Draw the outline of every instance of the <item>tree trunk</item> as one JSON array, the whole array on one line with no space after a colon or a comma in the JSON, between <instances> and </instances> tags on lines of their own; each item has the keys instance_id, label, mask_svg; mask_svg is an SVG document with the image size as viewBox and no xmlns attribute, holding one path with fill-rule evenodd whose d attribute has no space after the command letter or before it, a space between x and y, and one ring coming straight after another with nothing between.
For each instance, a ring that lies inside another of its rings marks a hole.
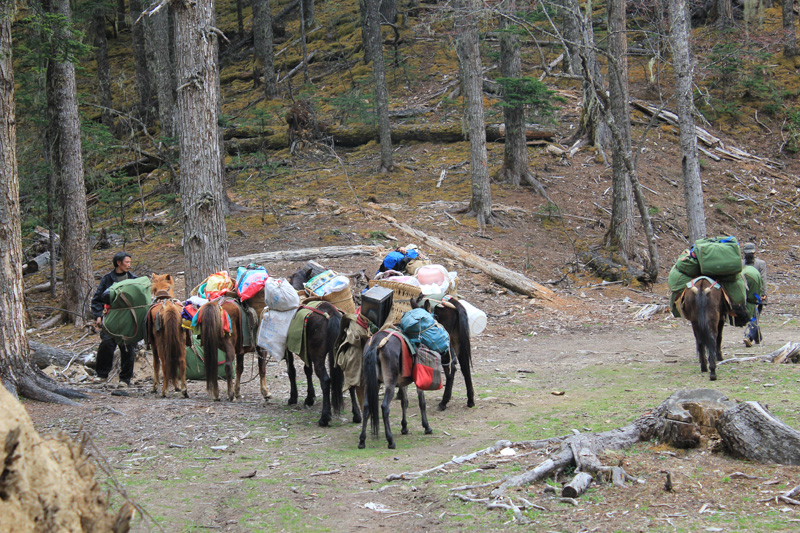
<instances>
[{"instance_id":1,"label":"tree trunk","mask_svg":"<svg viewBox=\"0 0 800 533\"><path fill-rule=\"evenodd\" d=\"M556 0L562 23L561 30L565 48L565 57L564 68L565 72L575 75L580 75L581 71L580 56L580 51L581 35L577 5L574 0Z\"/></svg>"},{"instance_id":2,"label":"tree trunk","mask_svg":"<svg viewBox=\"0 0 800 533\"><path fill-rule=\"evenodd\" d=\"M138 97L137 113L140 119L149 126L154 117L153 110L152 84L145 45L145 31L143 19L138 19L143 12L141 0L129 0L132 23L132 48L134 61L136 85Z\"/></svg>"},{"instance_id":3,"label":"tree trunk","mask_svg":"<svg viewBox=\"0 0 800 533\"><path fill-rule=\"evenodd\" d=\"M125 15L127 14L125 0L116 0L116 29L118 34L126 25Z\"/></svg>"},{"instance_id":4,"label":"tree trunk","mask_svg":"<svg viewBox=\"0 0 800 533\"><path fill-rule=\"evenodd\" d=\"M244 36L244 28L243 5L243 0L236 0L237 19L238 37L241 38Z\"/></svg>"},{"instance_id":5,"label":"tree trunk","mask_svg":"<svg viewBox=\"0 0 800 533\"><path fill-rule=\"evenodd\" d=\"M380 7L379 12L382 18L379 20L379 24L386 22L391 23L395 23L397 18L397 0L377 0Z\"/></svg>"},{"instance_id":6,"label":"tree trunk","mask_svg":"<svg viewBox=\"0 0 800 533\"><path fill-rule=\"evenodd\" d=\"M174 75L175 69L169 52L173 48L170 36L170 7L166 6L157 11L149 13L143 20L145 25L146 43L148 50L148 55L152 60L150 64L152 77L155 81L156 95L158 106L158 115L161 126L161 138L172 138L176 136L175 117L176 110L175 98L176 83Z\"/></svg>"},{"instance_id":7,"label":"tree trunk","mask_svg":"<svg viewBox=\"0 0 800 533\"><path fill-rule=\"evenodd\" d=\"M632 187L624 160L624 154L631 151L630 117L629 110L627 59L626 17L624 0L608 0L609 40L609 91L610 111L619 129L621 136L612 143L612 210L611 221L606 236L606 246L616 251L625 262L634 257L633 197Z\"/></svg>"},{"instance_id":8,"label":"tree trunk","mask_svg":"<svg viewBox=\"0 0 800 533\"><path fill-rule=\"evenodd\" d=\"M314 22L315 18L315 11L314 0L301 0L301 21L303 21L305 26L304 30L311 28Z\"/></svg>"},{"instance_id":9,"label":"tree trunk","mask_svg":"<svg viewBox=\"0 0 800 533\"><path fill-rule=\"evenodd\" d=\"M533 186L539 194L549 199L545 189L530 171L526 135L525 111L523 106L503 107L504 113L505 133L504 160L499 175L500 179L508 181L514 186L518 186L523 182ZM508 17L501 17L501 26L505 31L501 31L500 44L500 71L502 77L511 78L520 78L522 70L519 39L513 30L514 26L508 19L516 15L517 7L516 0L512 0L502 5L504 12Z\"/></svg>"},{"instance_id":10,"label":"tree trunk","mask_svg":"<svg viewBox=\"0 0 800 533\"><path fill-rule=\"evenodd\" d=\"M82 326L84 319L89 317L89 302L94 286L94 280L88 238L89 229L81 147L81 137L74 66L67 56L67 61L49 60L47 70L47 94L51 144L53 148L53 164L61 184L61 203L63 215L62 258L64 273L64 290L62 307L73 314L73 320L76 326ZM53 3L46 2L50 12L59 14L69 21L71 16L68 0L58 0ZM63 27L56 30L56 42L66 44L71 37L69 30ZM57 56L64 57L63 52Z\"/></svg>"},{"instance_id":11,"label":"tree trunk","mask_svg":"<svg viewBox=\"0 0 800 533\"><path fill-rule=\"evenodd\" d=\"M725 411L717 421L716 426L726 450L734 456L762 463L776 463L794 465L800 465L800 432L787 425L773 416L757 402L750 401L739 404Z\"/></svg>"},{"instance_id":12,"label":"tree trunk","mask_svg":"<svg viewBox=\"0 0 800 533\"><path fill-rule=\"evenodd\" d=\"M378 118L378 129L380 144L380 164L378 171L382 173L393 171L393 162L391 132L389 120L388 99L388 94L385 77L385 68L381 35L379 5L382 0L367 0L364 4L366 11L364 16L367 33L364 40L366 45L365 52L372 64L376 96L375 106Z\"/></svg>"},{"instance_id":13,"label":"tree trunk","mask_svg":"<svg viewBox=\"0 0 800 533\"><path fill-rule=\"evenodd\" d=\"M703 194L697 145L697 139L693 111L692 85L693 78L688 36L689 24L684 0L669 0L670 38L672 46L674 71L675 75L677 112L679 117L680 142L682 155L682 166L684 182L684 194L687 211L687 218L690 243L706 236L706 228L703 201Z\"/></svg>"},{"instance_id":14,"label":"tree trunk","mask_svg":"<svg viewBox=\"0 0 800 533\"><path fill-rule=\"evenodd\" d=\"M717 14L716 26L720 29L728 29L733 27L734 23L732 8L732 0L716 0Z\"/></svg>"},{"instance_id":15,"label":"tree trunk","mask_svg":"<svg viewBox=\"0 0 800 533\"><path fill-rule=\"evenodd\" d=\"M228 268L228 253L225 220L223 214L223 178L221 171L220 150L217 117L219 97L218 88L218 71L215 59L216 34L208 29L214 26L213 0L198 0L193 3L174 3L176 52L178 80L178 105L181 181L180 186L183 215L186 293L210 274Z\"/></svg>"},{"instance_id":16,"label":"tree trunk","mask_svg":"<svg viewBox=\"0 0 800 533\"><path fill-rule=\"evenodd\" d=\"M112 114L112 107L113 107L111 90L110 67L108 53L108 47L106 35L106 14L104 10L99 9L94 14L92 18L92 28L94 36L95 54L97 63L98 101L101 108L101 123L107 127L113 133L114 131L114 118Z\"/></svg>"},{"instance_id":17,"label":"tree trunk","mask_svg":"<svg viewBox=\"0 0 800 533\"><path fill-rule=\"evenodd\" d=\"M796 38L795 25L794 0L782 0L783 47L784 56L788 58L792 58L798 55L798 47Z\"/></svg>"},{"instance_id":18,"label":"tree trunk","mask_svg":"<svg viewBox=\"0 0 800 533\"><path fill-rule=\"evenodd\" d=\"M65 403L75 403L65 397L50 391L57 390L56 384L37 371L31 362L27 338L21 265L23 258L21 239L21 225L19 198L19 186L16 155L16 134L11 23L14 17L14 2L0 2L0 262L7 267L0 268L0 381L15 396L19 394L32 399L44 399Z\"/></svg>"},{"instance_id":19,"label":"tree trunk","mask_svg":"<svg viewBox=\"0 0 800 533\"><path fill-rule=\"evenodd\" d=\"M253 25L254 47L255 63L261 66L264 78L265 97L269 100L277 96L278 92L274 65L273 50L273 42L274 38L273 34L271 9L269 0L253 0Z\"/></svg>"},{"instance_id":20,"label":"tree trunk","mask_svg":"<svg viewBox=\"0 0 800 533\"><path fill-rule=\"evenodd\" d=\"M472 183L472 196L468 211L475 216L481 229L493 222L491 207L491 200L486 143L482 85L482 67L478 43L477 14L478 4L477 0L458 0L455 4L455 24L457 48L462 86L464 95L464 115L470 142L470 164Z\"/></svg>"}]
</instances>

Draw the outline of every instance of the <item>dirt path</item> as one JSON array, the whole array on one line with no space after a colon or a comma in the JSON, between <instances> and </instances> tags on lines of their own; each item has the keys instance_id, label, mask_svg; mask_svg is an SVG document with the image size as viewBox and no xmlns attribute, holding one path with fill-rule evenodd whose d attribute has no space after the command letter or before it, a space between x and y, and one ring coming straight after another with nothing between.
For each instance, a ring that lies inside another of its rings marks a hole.
<instances>
[{"instance_id":1,"label":"dirt path","mask_svg":"<svg viewBox=\"0 0 800 533\"><path fill-rule=\"evenodd\" d=\"M507 511L487 511L482 503L464 503L453 498L448 488L500 479L544 458L537 454L516 460L494 455L407 482L385 483L388 474L429 468L494 444L498 439L525 440L585 431L599 431L622 426L678 389L713 387L736 399L758 399L789 424L800 427L800 373L795 367L751 364L727 365L720 370L720 380L713 384L699 373L689 325L661 314L641 323L631 319L640 293L621 290L614 294L599 290L562 302L561 309L545 309L508 295L497 298L490 314L512 313L490 319L489 328L473 342L477 407L468 410L462 378L459 374L449 409L436 411L441 392L427 394L433 436L423 435L413 392L410 406L409 435L399 435L399 404L392 405L392 423L398 448L388 451L384 438L368 439L366 450L356 450L359 430L343 412L328 429L316 426L320 407L285 406L289 392L284 363L268 365L273 399L267 403L260 399L251 359L247 359L242 401L213 403L200 382L190 382L190 398L153 396L147 363L140 360L134 387L127 396L114 396L110 388L85 386L93 394L80 410L34 403L25 404L40 431L84 431L90 434L98 456L135 501L168 531L369 530L379 526L413 530L501 530L512 517ZM603 485L592 489L575 507L556 502L539 483L515 494L547 510L529 512L539 531L673 530L673 526L693 530L796 530L799 510L766 502L772 494L800 484L800 468L753 465L711 453L707 447L687 452L643 445L608 457L644 481L624 489ZM726 328L725 353L766 353L796 337L796 322L777 313L765 318L766 344L749 350L741 344L741 329ZM672 470L675 492L664 492L662 470ZM134 531L149 531L155 528L149 520L136 521ZM487 497L488 489L473 489L472 498Z\"/></svg>"}]
</instances>

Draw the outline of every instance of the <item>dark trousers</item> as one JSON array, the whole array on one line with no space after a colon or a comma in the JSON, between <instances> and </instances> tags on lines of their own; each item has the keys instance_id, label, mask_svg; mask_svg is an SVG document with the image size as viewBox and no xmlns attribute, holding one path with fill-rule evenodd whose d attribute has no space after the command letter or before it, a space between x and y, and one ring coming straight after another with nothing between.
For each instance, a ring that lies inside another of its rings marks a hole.
<instances>
[{"instance_id":1,"label":"dark trousers","mask_svg":"<svg viewBox=\"0 0 800 533\"><path fill-rule=\"evenodd\" d=\"M113 366L113 359L115 350L118 345L114 338L110 337L103 331L101 334L101 342L97 351L96 364L96 371L98 376L102 378L107 378ZM134 349L134 345L119 345L121 357L120 381L129 381L133 376L134 359L135 355Z\"/></svg>"}]
</instances>

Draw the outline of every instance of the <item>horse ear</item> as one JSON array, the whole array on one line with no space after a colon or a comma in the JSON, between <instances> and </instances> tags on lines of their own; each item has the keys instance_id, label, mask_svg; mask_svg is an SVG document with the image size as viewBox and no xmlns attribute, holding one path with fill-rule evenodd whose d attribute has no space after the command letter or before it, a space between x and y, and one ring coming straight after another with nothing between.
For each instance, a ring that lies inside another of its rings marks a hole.
<instances>
[{"instance_id":1,"label":"horse ear","mask_svg":"<svg viewBox=\"0 0 800 533\"><path fill-rule=\"evenodd\" d=\"M167 274L165 279L170 282L172 282L172 278L171 274Z\"/></svg>"}]
</instances>

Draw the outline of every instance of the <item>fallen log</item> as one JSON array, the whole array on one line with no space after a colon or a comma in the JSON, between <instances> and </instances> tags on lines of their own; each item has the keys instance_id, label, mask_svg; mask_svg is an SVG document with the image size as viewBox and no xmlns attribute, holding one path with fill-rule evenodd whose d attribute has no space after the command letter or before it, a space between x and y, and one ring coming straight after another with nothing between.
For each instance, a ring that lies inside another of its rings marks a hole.
<instances>
[{"instance_id":1,"label":"fallen log","mask_svg":"<svg viewBox=\"0 0 800 533\"><path fill-rule=\"evenodd\" d=\"M753 361L769 362L777 364L790 363L800 363L800 342L795 343L790 342L777 350L765 355L736 358L730 358L717 363L718 365Z\"/></svg>"},{"instance_id":2,"label":"fallen log","mask_svg":"<svg viewBox=\"0 0 800 533\"><path fill-rule=\"evenodd\" d=\"M421 231L399 222L394 218L375 211L370 212L374 215L380 217L394 227L402 231L420 243L435 249L456 260L468 266L481 270L498 283L516 292L532 297L552 301L556 295L551 290L531 280L525 276L493 262L487 260L436 237L431 236Z\"/></svg>"},{"instance_id":3,"label":"fallen log","mask_svg":"<svg viewBox=\"0 0 800 533\"><path fill-rule=\"evenodd\" d=\"M589 487L593 480L593 476L586 472L578 472L575 476L562 490L562 497L576 498L582 495Z\"/></svg>"},{"instance_id":4,"label":"fallen log","mask_svg":"<svg viewBox=\"0 0 800 533\"><path fill-rule=\"evenodd\" d=\"M800 432L792 428L776 418L757 402L750 401L739 404L723 412L715 425L726 451L735 456L762 463L775 463L793 465L800 465Z\"/></svg>"},{"instance_id":5,"label":"fallen log","mask_svg":"<svg viewBox=\"0 0 800 533\"><path fill-rule=\"evenodd\" d=\"M231 268L235 268L239 266L245 266L251 263L256 263L256 264L281 261L291 262L344 257L367 255L372 255L379 256L386 252L385 248L381 246L369 245L361 246L337 246L257 253L244 256L230 257L229 262Z\"/></svg>"},{"instance_id":6,"label":"fallen log","mask_svg":"<svg viewBox=\"0 0 800 533\"><path fill-rule=\"evenodd\" d=\"M30 274L36 273L43 267L50 263L50 251L45 252L40 254L27 262L23 265L22 270L23 276Z\"/></svg>"},{"instance_id":7,"label":"fallen log","mask_svg":"<svg viewBox=\"0 0 800 533\"><path fill-rule=\"evenodd\" d=\"M64 369L71 361L80 359L82 354L79 354L44 344L34 341L29 341L29 345L34 363L41 369L54 365Z\"/></svg>"}]
</instances>

